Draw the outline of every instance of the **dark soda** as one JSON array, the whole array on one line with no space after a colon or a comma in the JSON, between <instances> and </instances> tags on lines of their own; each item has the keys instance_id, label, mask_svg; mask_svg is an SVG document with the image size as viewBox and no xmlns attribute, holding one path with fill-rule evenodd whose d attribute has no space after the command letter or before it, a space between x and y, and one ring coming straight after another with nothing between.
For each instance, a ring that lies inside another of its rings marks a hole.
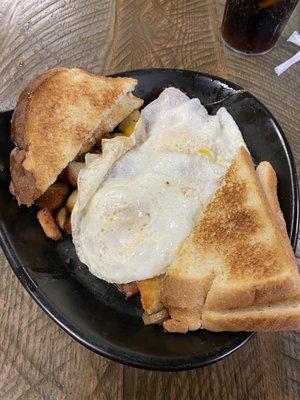
<instances>
[{"instance_id":1,"label":"dark soda","mask_svg":"<svg viewBox=\"0 0 300 400\"><path fill-rule=\"evenodd\" d=\"M299 0L227 0L224 13L222 25L222 36L227 46L242 53L255 54L262 54L268 51L274 46L293 11L298 1Z\"/></svg>"}]
</instances>

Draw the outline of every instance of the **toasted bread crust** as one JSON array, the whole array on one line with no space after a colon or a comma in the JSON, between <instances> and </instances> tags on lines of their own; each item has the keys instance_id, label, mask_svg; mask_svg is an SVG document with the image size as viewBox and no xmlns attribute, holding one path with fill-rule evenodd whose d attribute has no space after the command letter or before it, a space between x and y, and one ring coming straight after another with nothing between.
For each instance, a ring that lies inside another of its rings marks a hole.
<instances>
[{"instance_id":1,"label":"toasted bread crust","mask_svg":"<svg viewBox=\"0 0 300 400\"><path fill-rule=\"evenodd\" d=\"M110 131L131 112L142 105L142 100L134 97L131 93L138 81L130 78L107 78L91 74L83 70L77 69L57 68L46 72L33 79L23 91L20 97L12 119L12 128L11 133L12 139L16 146L15 155L21 152L21 156L11 156L14 161L11 167L12 182L10 188L20 204L31 205L37 197L46 191L49 186L54 182L60 172L82 151L86 151L106 133Z\"/></svg>"},{"instance_id":2,"label":"toasted bread crust","mask_svg":"<svg viewBox=\"0 0 300 400\"><path fill-rule=\"evenodd\" d=\"M199 308L170 308L169 311L173 317L163 322L163 328L169 332L178 332L185 333L190 330L193 331L201 328L201 317Z\"/></svg>"},{"instance_id":3,"label":"toasted bread crust","mask_svg":"<svg viewBox=\"0 0 300 400\"><path fill-rule=\"evenodd\" d=\"M299 299L296 299L294 305L283 307L279 304L271 304L263 308L259 309L254 308L250 309L232 310L228 310L221 312L208 311L204 310L202 316L202 327L211 331L272 331L295 330L300 330L300 304Z\"/></svg>"},{"instance_id":4,"label":"toasted bread crust","mask_svg":"<svg viewBox=\"0 0 300 400\"><path fill-rule=\"evenodd\" d=\"M203 307L206 297L208 291L211 286L213 278L213 274L208 274L204 276L199 279L188 278L184 278L173 276L169 274L166 274L161 294L162 302L166 307L181 308L201 309Z\"/></svg>"},{"instance_id":5,"label":"toasted bread crust","mask_svg":"<svg viewBox=\"0 0 300 400\"><path fill-rule=\"evenodd\" d=\"M23 163L26 158L26 151L20 149L16 147L12 151L10 155L10 170L11 178L10 191L17 199L19 204L25 204L29 205L32 204L33 200L38 198L42 195L42 191L36 187L36 180L34 174L23 167Z\"/></svg>"},{"instance_id":6,"label":"toasted bread crust","mask_svg":"<svg viewBox=\"0 0 300 400\"><path fill-rule=\"evenodd\" d=\"M233 287L227 286L223 288L222 284L218 284L216 288L212 285L211 292L208 292L207 298L205 304L208 309L213 310L225 310L243 308L265 304L271 300L273 302L287 299L287 298L296 296L300 294L300 287L299 276L295 274L295 276L283 276L273 280L268 280L265 282L246 285L241 284L241 287L231 286Z\"/></svg>"},{"instance_id":7,"label":"toasted bread crust","mask_svg":"<svg viewBox=\"0 0 300 400\"><path fill-rule=\"evenodd\" d=\"M264 162L260 162L256 169L256 172L261 185L267 198L269 204L279 224L280 228L285 236L287 236L286 224L280 206L278 199L277 192L277 177L275 172L271 164L266 161L262 161Z\"/></svg>"}]
</instances>

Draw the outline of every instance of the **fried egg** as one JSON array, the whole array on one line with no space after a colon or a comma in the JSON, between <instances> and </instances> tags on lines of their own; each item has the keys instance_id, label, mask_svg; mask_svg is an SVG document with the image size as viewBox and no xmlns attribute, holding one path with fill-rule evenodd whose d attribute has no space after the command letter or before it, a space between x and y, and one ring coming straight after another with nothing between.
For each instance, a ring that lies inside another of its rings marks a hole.
<instances>
[{"instance_id":1,"label":"fried egg","mask_svg":"<svg viewBox=\"0 0 300 400\"><path fill-rule=\"evenodd\" d=\"M233 160L240 146L246 146L239 129L233 119L224 107L213 116L209 115L198 99L191 99L175 87L164 90L158 98L143 109L140 118L132 135L103 140L102 145L102 154L87 154L86 165L80 172L78 180L78 198L71 217L73 239L79 259L88 266L91 273L100 278L112 283L123 283L150 278L162 274L172 262L181 244L191 231L215 192L220 185L227 169Z\"/></svg>"}]
</instances>

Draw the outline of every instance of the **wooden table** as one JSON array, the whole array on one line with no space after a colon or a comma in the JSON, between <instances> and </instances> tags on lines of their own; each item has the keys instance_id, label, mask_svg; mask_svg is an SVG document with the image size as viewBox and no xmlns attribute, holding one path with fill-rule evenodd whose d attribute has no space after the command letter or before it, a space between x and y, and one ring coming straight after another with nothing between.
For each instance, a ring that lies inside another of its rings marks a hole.
<instances>
[{"instance_id":1,"label":"wooden table","mask_svg":"<svg viewBox=\"0 0 300 400\"><path fill-rule=\"evenodd\" d=\"M273 52L261 57L243 57L228 51L220 42L219 26L223 11L223 1L205 0L125 0L55 0L1 0L0 8L0 110L13 108L20 89L31 76L46 68L57 65L82 66L97 72L108 73L145 67L172 67L192 69L215 74L233 81L249 90L267 105L277 118L289 140L300 169L299 110L299 64L280 77L275 76L273 68L299 50L295 45L286 42L286 38L299 26L299 6ZM175 373L163 373L138 370L109 361L85 349L66 334L41 311L21 286L13 274L2 253L0 253L0 400L67 399L75 400L90 399L204 399L240 400L253 399L298 399L300 389L299 334L293 333L259 334L243 348L219 363L194 371Z\"/></svg>"}]
</instances>

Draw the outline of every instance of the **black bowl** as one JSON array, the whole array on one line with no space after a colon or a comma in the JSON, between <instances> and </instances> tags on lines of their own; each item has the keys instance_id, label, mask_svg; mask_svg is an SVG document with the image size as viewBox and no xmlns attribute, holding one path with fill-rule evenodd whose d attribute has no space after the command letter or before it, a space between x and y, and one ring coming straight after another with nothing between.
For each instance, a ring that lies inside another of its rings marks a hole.
<instances>
[{"instance_id":1,"label":"black bowl","mask_svg":"<svg viewBox=\"0 0 300 400\"><path fill-rule=\"evenodd\" d=\"M16 202L8 191L9 179L9 154L12 147L9 137L11 113L3 113L0 118L0 236L3 249L15 273L23 285L45 312L62 328L82 344L101 355L122 363L147 369L175 371L189 369L209 364L228 355L248 341L253 334L249 333L214 333L206 331L189 332L185 335L163 333L161 326L144 326L141 319L141 311L138 298L126 301L114 286L92 276L76 257L70 236L66 234L63 241L54 242L46 238L37 221L35 208L18 207ZM184 91L191 97L198 97L211 113L215 113L221 106L225 105L239 126L250 151L256 162L263 160L271 162L276 171L279 182L278 190L280 203L285 217L292 244L295 248L297 237L299 212L298 205L298 191L295 166L289 146L280 127L269 111L251 94L232 83L219 78L190 71L179 70L149 69L122 73L116 75L135 77L139 82L135 93L144 99L146 104L156 98L163 89L169 86L174 86Z\"/></svg>"}]
</instances>

